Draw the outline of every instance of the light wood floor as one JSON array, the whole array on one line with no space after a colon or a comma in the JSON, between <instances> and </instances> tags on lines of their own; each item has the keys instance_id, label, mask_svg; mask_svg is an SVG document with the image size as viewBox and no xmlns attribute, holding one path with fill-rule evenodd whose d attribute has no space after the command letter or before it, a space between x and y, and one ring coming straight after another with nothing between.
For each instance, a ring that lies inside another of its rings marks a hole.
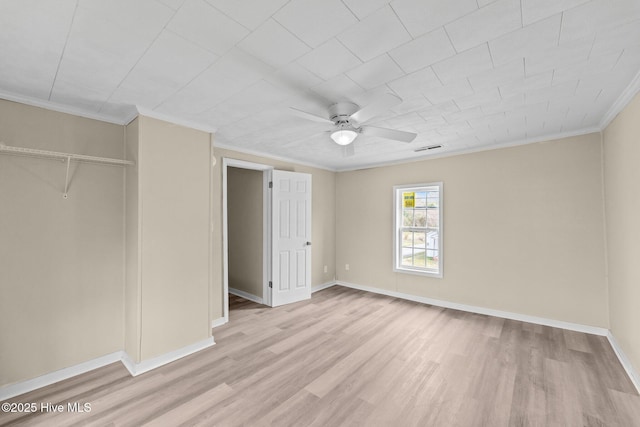
<instances>
[{"instance_id":1,"label":"light wood floor","mask_svg":"<svg viewBox=\"0 0 640 427\"><path fill-rule=\"evenodd\" d=\"M314 294L311 301L270 309L231 295L230 323L214 330L216 346L134 378L118 363L15 398L11 402L91 403L91 413L35 414L17 417L0 413L0 424L61 426L74 425L131 425L280 426L528 426L640 426L640 399L605 338L558 329L429 306L335 286Z\"/></svg>"}]
</instances>

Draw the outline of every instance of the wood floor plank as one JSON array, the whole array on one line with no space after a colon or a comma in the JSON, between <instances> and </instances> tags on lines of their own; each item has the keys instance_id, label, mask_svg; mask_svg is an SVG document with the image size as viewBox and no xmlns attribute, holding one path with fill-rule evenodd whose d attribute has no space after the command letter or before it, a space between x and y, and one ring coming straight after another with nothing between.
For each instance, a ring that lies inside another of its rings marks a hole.
<instances>
[{"instance_id":1,"label":"wood floor plank","mask_svg":"<svg viewBox=\"0 0 640 427\"><path fill-rule=\"evenodd\" d=\"M436 307L337 286L315 293L311 300L276 308L267 307L230 295L230 322L214 330L216 345L134 378L119 364L113 364L87 373L9 400L9 402L48 402L65 405L76 402L89 402L92 409L89 413L0 413L0 425L51 426L177 426L410 426L640 426L640 398L605 337Z\"/></svg>"}]
</instances>

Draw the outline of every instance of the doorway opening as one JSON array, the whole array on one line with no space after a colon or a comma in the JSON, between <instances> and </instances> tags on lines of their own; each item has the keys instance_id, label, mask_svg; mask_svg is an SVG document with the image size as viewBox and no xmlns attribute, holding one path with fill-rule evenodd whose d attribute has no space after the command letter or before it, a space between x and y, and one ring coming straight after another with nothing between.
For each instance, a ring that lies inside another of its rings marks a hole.
<instances>
[{"instance_id":1,"label":"doorway opening","mask_svg":"<svg viewBox=\"0 0 640 427\"><path fill-rule=\"evenodd\" d=\"M223 158L223 271L223 315L225 323L229 321L229 292L245 299L269 306L271 305L271 293L268 285L270 274L270 207L271 202L268 191L271 171L273 167L266 165L233 159Z\"/></svg>"}]
</instances>

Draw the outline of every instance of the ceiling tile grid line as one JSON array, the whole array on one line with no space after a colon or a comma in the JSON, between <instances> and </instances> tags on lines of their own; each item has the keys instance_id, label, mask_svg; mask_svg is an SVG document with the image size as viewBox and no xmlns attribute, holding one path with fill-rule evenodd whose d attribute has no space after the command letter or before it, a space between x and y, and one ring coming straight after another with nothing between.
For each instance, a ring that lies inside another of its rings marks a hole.
<instances>
[{"instance_id":1,"label":"ceiling tile grid line","mask_svg":"<svg viewBox=\"0 0 640 427\"><path fill-rule=\"evenodd\" d=\"M0 64L0 92L3 96L114 121L127 121L135 110L216 131L216 140L222 144L309 162L331 169L354 168L387 160L414 160L416 147L440 143L444 147L429 156L494 147L602 127L637 88L640 65L640 5L636 0L509 0L243 0L141 0L133 4L125 0L66 2L57 11L45 0L0 3L0 43L6 48ZM290 114L289 106L328 118L330 104L344 100L365 107L387 94L395 94L402 100L369 120L370 124L419 134L413 143L398 143L377 136L359 135L355 141L355 155L346 158L324 131L331 130Z\"/></svg>"}]
</instances>

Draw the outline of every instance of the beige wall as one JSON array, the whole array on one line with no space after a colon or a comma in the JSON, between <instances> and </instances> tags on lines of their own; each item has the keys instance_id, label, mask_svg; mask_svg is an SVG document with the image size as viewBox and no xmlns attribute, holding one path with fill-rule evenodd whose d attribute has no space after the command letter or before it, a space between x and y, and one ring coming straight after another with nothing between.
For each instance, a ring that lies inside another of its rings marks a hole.
<instances>
[{"instance_id":1,"label":"beige wall","mask_svg":"<svg viewBox=\"0 0 640 427\"><path fill-rule=\"evenodd\" d=\"M263 172L254 170L229 167L227 173L228 247L229 277L229 287L263 298Z\"/></svg>"},{"instance_id":2,"label":"beige wall","mask_svg":"<svg viewBox=\"0 0 640 427\"><path fill-rule=\"evenodd\" d=\"M608 328L606 293L600 135L592 134L562 140L338 174L336 185L337 200L336 251L338 279L346 282L488 308ZM439 279L393 272L392 186L402 184L425 183L443 181L444 279ZM345 264L350 264L350 271L345 271Z\"/></svg>"},{"instance_id":3,"label":"beige wall","mask_svg":"<svg viewBox=\"0 0 640 427\"><path fill-rule=\"evenodd\" d=\"M222 243L222 158L228 158L236 159L273 166L278 169L311 174L313 183L312 206L312 285L316 286L333 280L335 273L335 193L336 184L334 172L256 156L219 148L215 148L214 152L217 160L213 176L213 221L214 228L213 239L213 261L212 318L217 319L223 316L222 305L223 274ZM327 265L327 274L322 268Z\"/></svg>"},{"instance_id":4,"label":"beige wall","mask_svg":"<svg viewBox=\"0 0 640 427\"><path fill-rule=\"evenodd\" d=\"M120 350L123 342L123 187L124 171L122 167L72 162L68 199L63 199L66 163L53 160L12 156L0 154L0 386L32 378ZM0 100L0 140L7 145L116 158L123 158L123 127L6 101Z\"/></svg>"},{"instance_id":5,"label":"beige wall","mask_svg":"<svg viewBox=\"0 0 640 427\"><path fill-rule=\"evenodd\" d=\"M636 96L632 101L604 131L604 171L608 258L609 298L610 323L612 333L637 372L640 372L640 277L640 112L640 94Z\"/></svg>"},{"instance_id":6,"label":"beige wall","mask_svg":"<svg viewBox=\"0 0 640 427\"><path fill-rule=\"evenodd\" d=\"M211 157L210 134L146 117L140 116L139 121L139 169L139 196L140 256L139 260L141 291L140 312L140 360L146 360L206 339L211 336L209 308L210 290L210 206L211 182L210 171Z\"/></svg>"}]
</instances>

